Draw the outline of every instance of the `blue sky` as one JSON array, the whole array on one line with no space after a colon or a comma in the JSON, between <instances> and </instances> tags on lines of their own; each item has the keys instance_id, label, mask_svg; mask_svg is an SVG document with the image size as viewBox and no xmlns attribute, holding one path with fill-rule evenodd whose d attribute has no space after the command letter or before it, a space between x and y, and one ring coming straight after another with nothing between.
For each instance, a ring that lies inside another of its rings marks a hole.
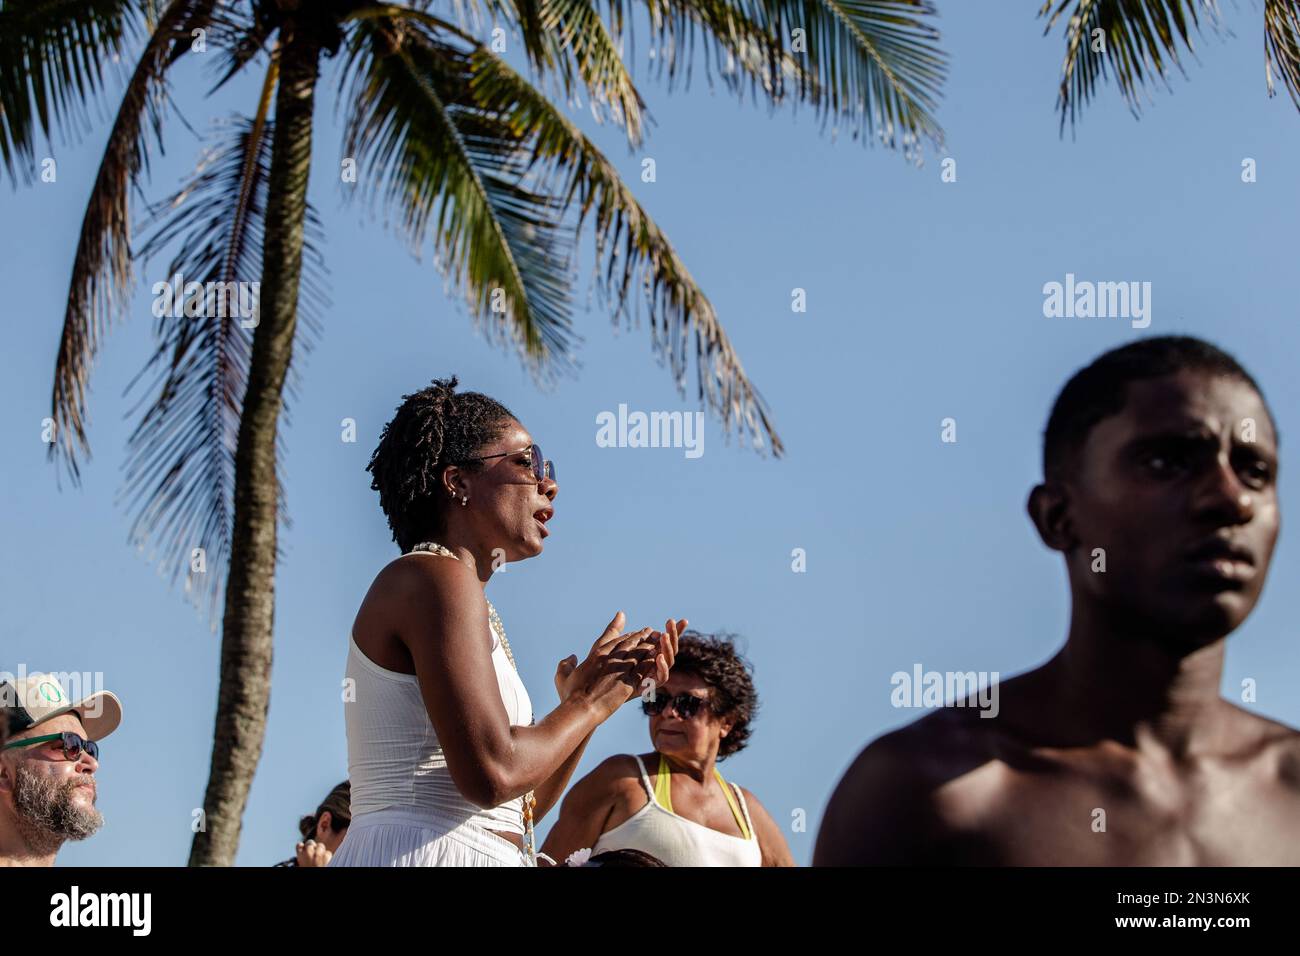
<instances>
[{"instance_id":1,"label":"blue sky","mask_svg":"<svg viewBox=\"0 0 1300 956\"><path fill-rule=\"evenodd\" d=\"M340 685L351 619L375 572L396 554L363 465L400 396L450 372L512 407L559 467L557 514L544 556L501 573L490 585L539 715L552 705L555 662L586 650L618 608L637 626L685 615L697 628L735 632L753 665L762 705L750 747L720 769L755 793L783 826L797 862L808 864L822 810L840 774L865 742L921 713L890 706L890 674L904 669L1019 672L1048 658L1062 642L1069 611L1062 562L1039 543L1024 512L1049 404L1069 374L1105 349L1146 334L1201 334L1233 351L1261 382L1286 435L1300 394L1294 263L1300 118L1287 97L1265 98L1258 9L1228 10L1235 39L1203 38L1198 59L1134 121L1113 86L1086 110L1076 136L1059 137L1053 105L1064 41L1044 37L1032 4L943 4L940 24L953 67L939 115L949 141L918 170L891 152L821 135L810 111L743 106L702 79L671 93L636 66L656 125L642 151L631 155L609 128L594 130L713 301L750 375L771 404L788 456L777 461L725 442L711 418L700 458L676 449L598 448L596 417L601 411L695 409L652 358L646 328L619 329L579 295L580 374L541 391L512 355L482 340L427 258L419 263L368 208L340 203L334 72L318 104L313 199L325 219L332 302L314 350L298 360L303 386L286 425L285 479L292 526L281 536L272 699L265 750L245 816L238 864L266 865L291 854L297 823L347 771ZM122 392L151 349L148 283L165 278L162 260L143 270L128 320L109 335L91 380L91 459L81 488L57 489L41 438L75 238L108 127L98 122L80 148L57 147L58 182L0 191L0 275L10 314L0 395L4 498L0 593L6 612L0 670L98 671L124 701L125 723L105 744L99 783L105 830L59 855L64 865L184 864L206 781L216 700L219 634L126 543L130 515L118 501L130 402ZM1223 688L1234 697L1244 677L1257 680L1259 713L1300 724L1294 622L1300 615L1296 536L1285 523L1262 602L1229 645ZM1080 279L1152 282L1152 325L1142 331L1119 319L1045 319L1041 287L1072 272ZM204 76L181 72L177 99L194 129L256 100L252 82L203 100ZM630 706L598 730L578 773L613 753L649 749L644 719ZM175 123L148 193L168 195L192 166L201 142ZM1283 506L1298 496L1289 440L1282 443ZM957 182L940 182L941 156L957 159ZM641 158L656 159L657 182L640 182ZM940 420L952 416L958 441L940 442ZM340 440L342 418L357 420L357 442ZM1245 157L1257 160L1258 182L1240 181ZM806 289L807 312L791 312L792 289ZM791 571L792 549L806 549L807 571Z\"/></svg>"}]
</instances>

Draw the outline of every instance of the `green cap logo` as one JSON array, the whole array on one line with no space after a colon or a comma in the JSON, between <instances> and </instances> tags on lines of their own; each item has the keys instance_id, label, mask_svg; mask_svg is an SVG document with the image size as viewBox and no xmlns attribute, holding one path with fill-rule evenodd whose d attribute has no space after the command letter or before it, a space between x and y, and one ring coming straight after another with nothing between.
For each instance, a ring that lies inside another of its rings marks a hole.
<instances>
[{"instance_id":1,"label":"green cap logo","mask_svg":"<svg viewBox=\"0 0 1300 956\"><path fill-rule=\"evenodd\" d=\"M50 682L46 681L41 683L38 688L41 695L46 701L53 703L61 703L64 698L59 688Z\"/></svg>"}]
</instances>

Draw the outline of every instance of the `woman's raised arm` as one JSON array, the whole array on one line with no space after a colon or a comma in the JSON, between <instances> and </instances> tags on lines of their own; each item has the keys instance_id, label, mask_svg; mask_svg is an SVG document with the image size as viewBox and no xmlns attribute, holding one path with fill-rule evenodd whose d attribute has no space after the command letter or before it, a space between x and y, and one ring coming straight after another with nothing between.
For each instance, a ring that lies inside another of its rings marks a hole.
<instances>
[{"instance_id":1,"label":"woman's raised arm","mask_svg":"<svg viewBox=\"0 0 1300 956\"><path fill-rule=\"evenodd\" d=\"M397 638L410 654L427 712L444 752L451 778L465 798L481 808L495 807L538 787L555 772L594 729L636 693L645 677L666 680L673 650L664 636L648 628L621 635L622 615L618 614L575 670L573 692L534 726L511 726L498 687L491 651L487 604L480 583L469 567L454 559L421 558L394 561L383 573L384 607L390 609Z\"/></svg>"}]
</instances>

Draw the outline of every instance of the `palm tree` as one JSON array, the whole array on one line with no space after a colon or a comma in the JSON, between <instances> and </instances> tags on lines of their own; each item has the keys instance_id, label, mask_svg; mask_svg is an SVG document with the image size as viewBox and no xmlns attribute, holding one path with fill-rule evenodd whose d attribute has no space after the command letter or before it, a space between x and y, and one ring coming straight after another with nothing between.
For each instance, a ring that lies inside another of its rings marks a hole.
<instances>
[{"instance_id":1,"label":"palm tree","mask_svg":"<svg viewBox=\"0 0 1300 956\"><path fill-rule=\"evenodd\" d=\"M1047 19L1045 34L1050 32L1068 8L1071 12L1065 23L1066 50L1057 102L1062 132L1068 118L1073 127L1083 106L1093 97L1099 79L1105 79L1113 71L1121 92L1135 117L1140 111L1142 94L1151 82L1167 83L1172 67L1183 70L1181 54L1193 52L1192 38L1204 22L1216 33L1225 29L1216 0L1045 0L1038 15ZM1264 0L1263 20L1267 93L1274 96L1279 78L1286 87L1296 106L1300 109L1300 2L1296 0Z\"/></svg>"},{"instance_id":2,"label":"palm tree","mask_svg":"<svg viewBox=\"0 0 1300 956\"><path fill-rule=\"evenodd\" d=\"M147 364L158 389L129 439L126 481L136 512L132 534L156 547L177 576L199 544L220 573L186 577L214 602L224 585L219 698L204 820L192 843L190 865L229 865L235 857L245 801L261 751L270 690L277 527L285 512L277 476L278 428L301 312L314 302L317 228L308 200L315 97L325 62L334 55L345 122L344 156L357 164L359 193L391 210L412 245L432 243L444 272L467 296L471 313L543 378L570 367L573 253L585 225L594 233L600 293L614 316L630 322L629 306L644 295L653 350L667 361L680 393L694 352L698 398L732 431L762 450L782 453L769 410L749 380L706 296L609 161L545 94L546 85L571 100L585 93L600 117L619 124L632 150L642 142L645 110L621 51L634 14L648 15L658 70L670 83L689 66L701 38L706 68L737 94L807 103L827 122L913 155L921 140L942 141L932 114L946 70L927 0L645 0L643 12L617 0L470 0L470 13L506 25L521 44L529 78L430 2L384 3L367 0L170 0L0 0L0 152L11 178L31 180L36 136L83 126L87 104L105 94L105 66L140 44L88 203L76 252L54 379L55 456L76 481L79 456L89 454L83 419L90 366L100 339L132 293L129 195L147 170L149 145L164 127L168 73L202 41L219 53L220 84L260 63L265 72L254 111L223 128L220 141L179 194L151 208L152 232L140 255L179 243L170 270L206 284L260 280L260 314L251 332L217 303L218 292L184 293L184 308L156 310L158 348Z\"/></svg>"}]
</instances>

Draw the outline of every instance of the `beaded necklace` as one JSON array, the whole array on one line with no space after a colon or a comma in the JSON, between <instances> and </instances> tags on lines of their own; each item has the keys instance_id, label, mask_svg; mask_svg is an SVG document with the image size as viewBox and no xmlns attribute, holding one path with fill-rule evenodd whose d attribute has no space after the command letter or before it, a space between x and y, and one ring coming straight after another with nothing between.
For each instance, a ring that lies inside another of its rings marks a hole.
<instances>
[{"instance_id":1,"label":"beaded necklace","mask_svg":"<svg viewBox=\"0 0 1300 956\"><path fill-rule=\"evenodd\" d=\"M526 854L533 866L537 866L537 857L535 845L534 817L533 809L536 805L535 792L531 790L523 796L523 818L524 822ZM518 675L518 667L508 640L499 614L491 602L487 600L489 624L493 628L512 667ZM445 546L432 542L424 542L413 546L412 552L421 551L445 556L459 560L458 556ZM534 716L529 724L536 724Z\"/></svg>"}]
</instances>

